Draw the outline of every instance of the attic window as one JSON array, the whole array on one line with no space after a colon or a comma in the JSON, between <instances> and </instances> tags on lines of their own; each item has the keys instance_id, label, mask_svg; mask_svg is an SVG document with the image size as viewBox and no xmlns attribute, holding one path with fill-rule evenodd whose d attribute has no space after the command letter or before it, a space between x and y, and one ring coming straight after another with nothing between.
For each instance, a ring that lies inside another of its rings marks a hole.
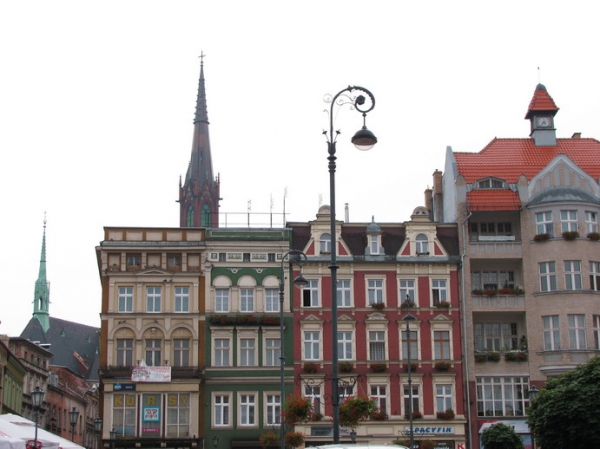
<instances>
[{"instance_id":1,"label":"attic window","mask_svg":"<svg viewBox=\"0 0 600 449\"><path fill-rule=\"evenodd\" d=\"M489 178L479 181L477 184L477 188L480 189L500 189L505 188L505 183L497 179Z\"/></svg>"},{"instance_id":2,"label":"attic window","mask_svg":"<svg viewBox=\"0 0 600 449\"><path fill-rule=\"evenodd\" d=\"M328 233L323 233L320 237L320 242L319 240L320 248L320 253L323 254L327 254L331 253L331 235Z\"/></svg>"}]
</instances>

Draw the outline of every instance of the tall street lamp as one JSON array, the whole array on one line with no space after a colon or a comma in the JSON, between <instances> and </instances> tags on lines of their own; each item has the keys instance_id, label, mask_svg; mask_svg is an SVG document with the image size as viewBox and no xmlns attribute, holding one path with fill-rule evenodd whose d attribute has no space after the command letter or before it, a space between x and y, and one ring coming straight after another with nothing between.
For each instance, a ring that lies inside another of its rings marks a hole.
<instances>
[{"instance_id":1,"label":"tall street lamp","mask_svg":"<svg viewBox=\"0 0 600 449\"><path fill-rule=\"evenodd\" d=\"M34 445L34 449L38 449L38 430L39 410L43 402L44 398L45 392L38 387L40 386L36 386L34 390L31 393L32 406L33 406L35 413L35 422Z\"/></svg>"},{"instance_id":2,"label":"tall street lamp","mask_svg":"<svg viewBox=\"0 0 600 449\"><path fill-rule=\"evenodd\" d=\"M77 424L79 417L80 413L74 406L71 411L69 413L69 419L71 430L71 441L75 442L74 441L75 428Z\"/></svg>"},{"instance_id":3,"label":"tall street lamp","mask_svg":"<svg viewBox=\"0 0 600 449\"><path fill-rule=\"evenodd\" d=\"M103 421L101 418L97 417L94 421L94 428L97 433L98 439L97 444L98 442L98 448L100 448L101 444L101 435L103 423Z\"/></svg>"},{"instance_id":4,"label":"tall street lamp","mask_svg":"<svg viewBox=\"0 0 600 449\"><path fill-rule=\"evenodd\" d=\"M363 127L351 138L352 142L359 150L366 151L370 149L377 143L377 139L373 133L366 128L366 114L375 107L375 98L369 90L358 86L349 86L339 92L332 98L326 97L326 101L331 103L329 114L329 132L325 131L327 140L330 180L330 223L331 255L329 268L331 272L331 306L332 354L332 376L331 380L333 414L333 444L338 444L340 435L339 420L338 363L337 328L337 271L336 214L335 199L336 141L339 131L333 132L334 106L350 105L363 114ZM359 95L352 95L356 90Z\"/></svg>"},{"instance_id":5,"label":"tall street lamp","mask_svg":"<svg viewBox=\"0 0 600 449\"><path fill-rule=\"evenodd\" d=\"M285 397L285 378L284 323L284 297L285 277L284 264L287 260L290 268L294 262L301 266L307 261L307 257L301 250L290 250L281 258L281 268L279 282L279 303L280 325L280 445L281 449L285 449L285 427L283 419L283 405ZM293 280L293 284L299 287L307 286L308 282L301 274Z\"/></svg>"},{"instance_id":6,"label":"tall street lamp","mask_svg":"<svg viewBox=\"0 0 600 449\"><path fill-rule=\"evenodd\" d=\"M408 410L409 416L409 448L413 449L414 445L414 437L413 414L413 399L412 380L411 351L410 322L415 320L415 318L410 312L411 302L410 295L406 296L405 306L407 310L406 316L402 319L406 321L406 331L407 353L407 362L408 382L409 404Z\"/></svg>"}]
</instances>

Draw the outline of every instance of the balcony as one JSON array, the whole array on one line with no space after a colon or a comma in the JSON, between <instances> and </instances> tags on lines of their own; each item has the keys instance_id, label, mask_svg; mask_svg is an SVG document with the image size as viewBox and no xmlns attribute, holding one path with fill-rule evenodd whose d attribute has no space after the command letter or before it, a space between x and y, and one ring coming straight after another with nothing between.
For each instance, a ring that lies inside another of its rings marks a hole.
<instances>
[{"instance_id":1,"label":"balcony","mask_svg":"<svg viewBox=\"0 0 600 449\"><path fill-rule=\"evenodd\" d=\"M470 257L475 257L479 258L484 257L498 257L502 256L514 258L522 258L522 245L521 241L515 241L515 236L481 236L471 236L469 243L469 253Z\"/></svg>"},{"instance_id":2,"label":"balcony","mask_svg":"<svg viewBox=\"0 0 600 449\"><path fill-rule=\"evenodd\" d=\"M474 292L472 293L473 307L473 312L498 311L525 311L525 297L524 293L518 294L504 294L500 293L492 294L484 294L486 293L478 294Z\"/></svg>"}]
</instances>

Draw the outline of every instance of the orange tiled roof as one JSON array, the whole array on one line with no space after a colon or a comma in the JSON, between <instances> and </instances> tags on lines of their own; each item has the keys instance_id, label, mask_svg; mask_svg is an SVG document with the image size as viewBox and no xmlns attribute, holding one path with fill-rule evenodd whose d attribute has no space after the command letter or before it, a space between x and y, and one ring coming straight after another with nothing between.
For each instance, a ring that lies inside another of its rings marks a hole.
<instances>
[{"instance_id":1,"label":"orange tiled roof","mask_svg":"<svg viewBox=\"0 0 600 449\"><path fill-rule=\"evenodd\" d=\"M467 193L467 199L470 211L480 210L518 210L521 206L521 202L518 193L508 190L499 190L492 189L488 190L475 190Z\"/></svg>"},{"instance_id":2,"label":"orange tiled roof","mask_svg":"<svg viewBox=\"0 0 600 449\"><path fill-rule=\"evenodd\" d=\"M596 179L600 178L600 141L589 138L575 138L557 139L557 146L536 146L533 139L499 139L495 138L479 153L454 152L454 156L457 164L457 172L465 177L467 183L472 183L479 179L490 177L496 177L511 183L515 183L520 175L524 175L530 180L537 174L553 159L560 154L564 154L572 160L583 170Z\"/></svg>"},{"instance_id":3,"label":"orange tiled roof","mask_svg":"<svg viewBox=\"0 0 600 449\"><path fill-rule=\"evenodd\" d=\"M545 86L541 84L538 84L534 93L534 95L530 103L525 119L530 119L535 112L552 112L554 116L559 109L552 98L548 93Z\"/></svg>"}]
</instances>

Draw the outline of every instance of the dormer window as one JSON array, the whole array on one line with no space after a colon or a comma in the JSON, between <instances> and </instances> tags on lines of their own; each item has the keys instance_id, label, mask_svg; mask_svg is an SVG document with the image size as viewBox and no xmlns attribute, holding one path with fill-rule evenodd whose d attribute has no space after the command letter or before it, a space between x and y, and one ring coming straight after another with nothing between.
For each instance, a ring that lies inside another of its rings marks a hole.
<instances>
[{"instance_id":1,"label":"dormer window","mask_svg":"<svg viewBox=\"0 0 600 449\"><path fill-rule=\"evenodd\" d=\"M419 254L428 254L429 252L428 242L428 238L426 234L418 234L416 237L415 241L416 245L416 253Z\"/></svg>"},{"instance_id":2,"label":"dormer window","mask_svg":"<svg viewBox=\"0 0 600 449\"><path fill-rule=\"evenodd\" d=\"M379 236L375 235L369 235L369 240L370 254L374 255L380 253L379 238Z\"/></svg>"},{"instance_id":3,"label":"dormer window","mask_svg":"<svg viewBox=\"0 0 600 449\"><path fill-rule=\"evenodd\" d=\"M480 189L500 189L505 188L505 185L503 181L496 179L492 178L488 178L480 181L477 184L477 188Z\"/></svg>"},{"instance_id":4,"label":"dormer window","mask_svg":"<svg viewBox=\"0 0 600 449\"><path fill-rule=\"evenodd\" d=\"M319 243L320 245L320 253L323 254L327 254L331 253L331 236L329 233L325 233L321 235Z\"/></svg>"}]
</instances>

